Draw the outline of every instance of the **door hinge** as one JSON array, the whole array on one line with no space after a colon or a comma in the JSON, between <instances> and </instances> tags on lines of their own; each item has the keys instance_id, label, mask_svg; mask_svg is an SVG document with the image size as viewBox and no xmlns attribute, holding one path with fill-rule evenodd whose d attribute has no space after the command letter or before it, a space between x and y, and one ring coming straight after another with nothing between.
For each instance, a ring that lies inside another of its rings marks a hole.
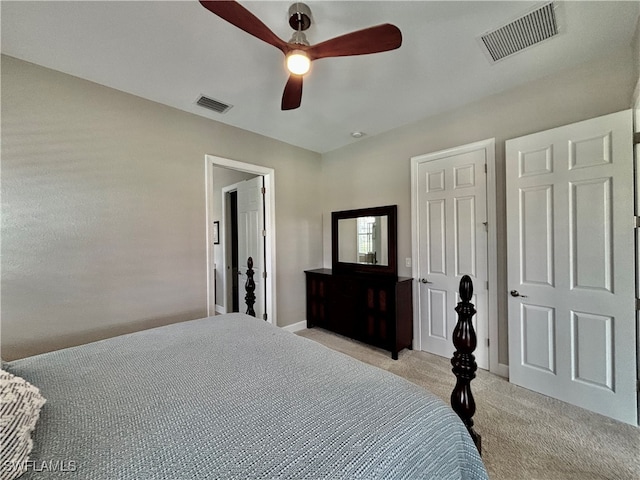
<instances>
[{"instance_id":1,"label":"door hinge","mask_svg":"<svg viewBox=\"0 0 640 480\"><path fill-rule=\"evenodd\" d=\"M490 346L490 340L488 337L486 340L486 345L488 349Z\"/></svg>"},{"instance_id":2,"label":"door hinge","mask_svg":"<svg viewBox=\"0 0 640 480\"><path fill-rule=\"evenodd\" d=\"M636 386L637 392L640 392L640 380L637 380L636 382Z\"/></svg>"},{"instance_id":3,"label":"door hinge","mask_svg":"<svg viewBox=\"0 0 640 480\"><path fill-rule=\"evenodd\" d=\"M633 137L633 141L634 145L636 145L640 144L640 132L635 132Z\"/></svg>"},{"instance_id":4,"label":"door hinge","mask_svg":"<svg viewBox=\"0 0 640 480\"><path fill-rule=\"evenodd\" d=\"M484 221L486 222L483 222L484 228L485 226L485 231L488 232L488 222Z\"/></svg>"},{"instance_id":5,"label":"door hinge","mask_svg":"<svg viewBox=\"0 0 640 480\"><path fill-rule=\"evenodd\" d=\"M487 165L485 162L484 167L484 171L486 175L487 172Z\"/></svg>"},{"instance_id":6,"label":"door hinge","mask_svg":"<svg viewBox=\"0 0 640 480\"><path fill-rule=\"evenodd\" d=\"M263 280L264 279L268 278L267 277L267 273L266 271L262 273Z\"/></svg>"},{"instance_id":7,"label":"door hinge","mask_svg":"<svg viewBox=\"0 0 640 480\"><path fill-rule=\"evenodd\" d=\"M266 237L267 236L267 232L266 230L262 230L261 234L262 234L263 237Z\"/></svg>"},{"instance_id":8,"label":"door hinge","mask_svg":"<svg viewBox=\"0 0 640 480\"><path fill-rule=\"evenodd\" d=\"M264 313L263 316L263 320L266 321L268 320L268 316L267 313Z\"/></svg>"},{"instance_id":9,"label":"door hinge","mask_svg":"<svg viewBox=\"0 0 640 480\"><path fill-rule=\"evenodd\" d=\"M266 194L266 189L265 187L261 187L261 194L264 195Z\"/></svg>"},{"instance_id":10,"label":"door hinge","mask_svg":"<svg viewBox=\"0 0 640 480\"><path fill-rule=\"evenodd\" d=\"M640 216L635 216L634 219L634 227L636 228L640 228Z\"/></svg>"},{"instance_id":11,"label":"door hinge","mask_svg":"<svg viewBox=\"0 0 640 480\"><path fill-rule=\"evenodd\" d=\"M486 290L489 290L489 283L490 282L486 281Z\"/></svg>"},{"instance_id":12,"label":"door hinge","mask_svg":"<svg viewBox=\"0 0 640 480\"><path fill-rule=\"evenodd\" d=\"M636 305L636 310L639 311L640 309L640 299L636 298L635 305L636 303L635 307Z\"/></svg>"}]
</instances>

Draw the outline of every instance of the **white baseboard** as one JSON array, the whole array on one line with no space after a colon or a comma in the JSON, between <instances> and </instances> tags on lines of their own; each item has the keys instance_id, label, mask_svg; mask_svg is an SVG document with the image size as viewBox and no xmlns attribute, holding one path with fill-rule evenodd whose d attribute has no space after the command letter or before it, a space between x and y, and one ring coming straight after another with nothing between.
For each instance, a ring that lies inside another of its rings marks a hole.
<instances>
[{"instance_id":1,"label":"white baseboard","mask_svg":"<svg viewBox=\"0 0 640 480\"><path fill-rule=\"evenodd\" d=\"M493 373L499 376L503 377L507 379L509 378L509 368L508 364L505 364L499 363L496 369L491 371L491 373Z\"/></svg>"},{"instance_id":2,"label":"white baseboard","mask_svg":"<svg viewBox=\"0 0 640 480\"><path fill-rule=\"evenodd\" d=\"M216 304L215 307L215 312L218 314L225 314L226 312L226 308L223 306Z\"/></svg>"},{"instance_id":3,"label":"white baseboard","mask_svg":"<svg viewBox=\"0 0 640 480\"><path fill-rule=\"evenodd\" d=\"M307 323L306 321L302 321L294 324L289 325L282 327L281 328L292 333L302 330L307 328Z\"/></svg>"}]
</instances>

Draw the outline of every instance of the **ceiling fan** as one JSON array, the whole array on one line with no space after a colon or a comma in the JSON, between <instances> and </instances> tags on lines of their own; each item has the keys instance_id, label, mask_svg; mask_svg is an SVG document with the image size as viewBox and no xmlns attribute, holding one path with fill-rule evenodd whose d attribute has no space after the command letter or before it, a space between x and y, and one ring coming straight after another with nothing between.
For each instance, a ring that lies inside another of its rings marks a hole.
<instances>
[{"instance_id":1,"label":"ceiling fan","mask_svg":"<svg viewBox=\"0 0 640 480\"><path fill-rule=\"evenodd\" d=\"M311 11L305 3L295 2L289 9L289 24L295 31L291 39L287 42L279 38L261 21L244 7L235 1L199 1L207 9L221 18L259 39L274 46L283 52L290 75L284 90L281 106L281 110L290 110L298 108L301 104L303 77L309 70L311 61L323 58L369 54L387 51L399 48L402 43L402 35L399 29L391 24L384 24L363 29L313 45L307 41L304 32L311 26Z\"/></svg>"}]
</instances>

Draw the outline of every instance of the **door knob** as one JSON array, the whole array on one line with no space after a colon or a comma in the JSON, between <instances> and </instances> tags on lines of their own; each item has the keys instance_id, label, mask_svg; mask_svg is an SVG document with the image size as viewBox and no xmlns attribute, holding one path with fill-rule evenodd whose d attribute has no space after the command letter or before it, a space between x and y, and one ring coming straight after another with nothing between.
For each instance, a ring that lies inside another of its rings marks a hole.
<instances>
[{"instance_id":1,"label":"door knob","mask_svg":"<svg viewBox=\"0 0 640 480\"><path fill-rule=\"evenodd\" d=\"M512 290L511 289L510 294L512 297L516 297L527 298L527 296L526 295L522 295L516 290Z\"/></svg>"},{"instance_id":2,"label":"door knob","mask_svg":"<svg viewBox=\"0 0 640 480\"><path fill-rule=\"evenodd\" d=\"M429 284L433 283L429 281L425 278L420 279L420 282L425 284Z\"/></svg>"}]
</instances>

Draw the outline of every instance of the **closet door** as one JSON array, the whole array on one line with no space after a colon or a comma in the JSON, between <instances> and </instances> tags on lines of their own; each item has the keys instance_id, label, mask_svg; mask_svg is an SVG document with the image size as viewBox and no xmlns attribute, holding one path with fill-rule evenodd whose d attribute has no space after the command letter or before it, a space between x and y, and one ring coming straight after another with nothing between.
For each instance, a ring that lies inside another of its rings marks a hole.
<instances>
[{"instance_id":1,"label":"closet door","mask_svg":"<svg viewBox=\"0 0 640 480\"><path fill-rule=\"evenodd\" d=\"M415 158L415 182L418 259L418 307L421 337L421 349L450 359L455 350L452 340L453 332L458 319L455 309L459 301L458 292L460 280L465 275L470 275L474 285L473 303L477 311L472 320L479 340L475 354L478 367L489 368L488 333L488 281L487 182L486 178L487 146L485 142L434 153Z\"/></svg>"},{"instance_id":2,"label":"closet door","mask_svg":"<svg viewBox=\"0 0 640 480\"><path fill-rule=\"evenodd\" d=\"M506 178L508 262L509 328L509 362L510 380L516 384L631 424L637 425L634 229L634 201L631 112L626 111L511 140L506 143Z\"/></svg>"}]
</instances>

